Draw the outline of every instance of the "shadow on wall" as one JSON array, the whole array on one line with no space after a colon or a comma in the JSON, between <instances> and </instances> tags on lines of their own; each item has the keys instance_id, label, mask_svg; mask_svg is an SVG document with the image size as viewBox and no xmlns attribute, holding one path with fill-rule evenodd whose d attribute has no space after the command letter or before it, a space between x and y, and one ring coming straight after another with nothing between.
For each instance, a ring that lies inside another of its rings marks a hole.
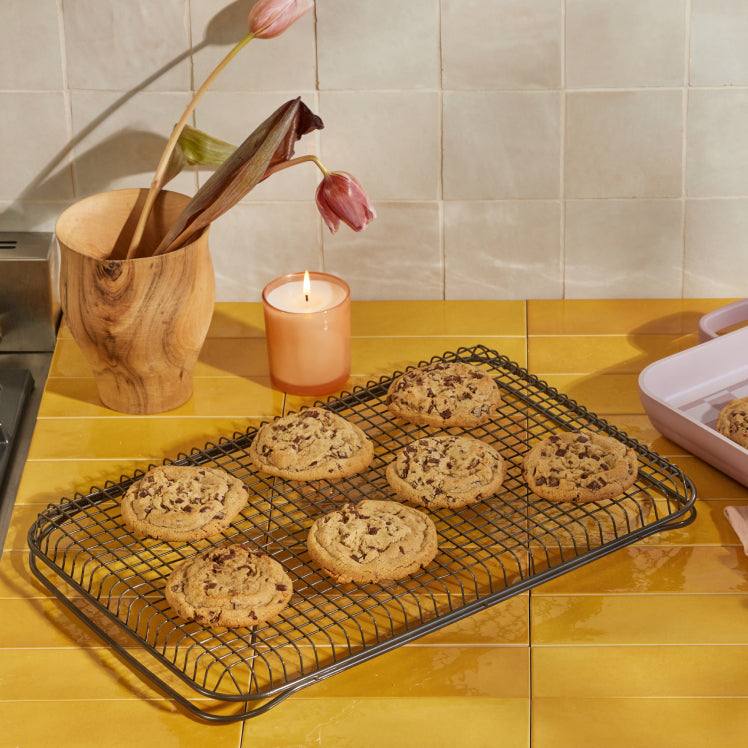
<instances>
[{"instance_id":1,"label":"shadow on wall","mask_svg":"<svg viewBox=\"0 0 748 748\"><path fill-rule=\"evenodd\" d=\"M0 227L19 224L15 217L24 215L24 203L43 201L42 195L61 194L60 185L70 182L72 168L95 176L93 193L107 189L112 179L155 170L169 136L125 127L104 141L86 150L80 150L79 146L111 116L131 99L184 60L206 47L232 45L238 41L237 29L241 34L246 26L248 9L246 0L236 0L212 17L201 41L179 55L134 87L123 94L66 143L52 158L6 209L0 212ZM104 152L118 154L113 171L101 173L95 168ZM39 215L40 223L57 214L57 207L50 206ZM72 164L66 162L71 155L74 160ZM181 113L175 112L175 121Z\"/></svg>"}]
</instances>

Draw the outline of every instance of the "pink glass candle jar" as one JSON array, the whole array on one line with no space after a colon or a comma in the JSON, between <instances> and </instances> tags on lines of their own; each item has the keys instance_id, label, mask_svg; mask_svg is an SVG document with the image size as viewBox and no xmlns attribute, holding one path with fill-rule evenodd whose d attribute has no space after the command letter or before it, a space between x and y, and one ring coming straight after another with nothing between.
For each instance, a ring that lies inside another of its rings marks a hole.
<instances>
[{"instance_id":1,"label":"pink glass candle jar","mask_svg":"<svg viewBox=\"0 0 748 748\"><path fill-rule=\"evenodd\" d=\"M292 394L303 395L322 395L332 393L340 389L350 376L350 289L342 279L325 273L309 272L305 287L305 273L293 273L273 280L264 289L262 293L271 382L276 389Z\"/></svg>"}]
</instances>

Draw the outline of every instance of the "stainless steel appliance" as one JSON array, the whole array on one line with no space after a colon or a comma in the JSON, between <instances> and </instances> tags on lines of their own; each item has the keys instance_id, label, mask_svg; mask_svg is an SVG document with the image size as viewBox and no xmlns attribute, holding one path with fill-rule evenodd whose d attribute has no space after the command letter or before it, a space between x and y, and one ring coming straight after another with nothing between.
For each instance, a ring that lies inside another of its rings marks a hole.
<instances>
[{"instance_id":1,"label":"stainless steel appliance","mask_svg":"<svg viewBox=\"0 0 748 748\"><path fill-rule=\"evenodd\" d=\"M58 268L58 254L53 234L49 232L0 232L0 553L6 535L22 472L33 432L40 401L51 363L60 316L57 288Z\"/></svg>"}]
</instances>

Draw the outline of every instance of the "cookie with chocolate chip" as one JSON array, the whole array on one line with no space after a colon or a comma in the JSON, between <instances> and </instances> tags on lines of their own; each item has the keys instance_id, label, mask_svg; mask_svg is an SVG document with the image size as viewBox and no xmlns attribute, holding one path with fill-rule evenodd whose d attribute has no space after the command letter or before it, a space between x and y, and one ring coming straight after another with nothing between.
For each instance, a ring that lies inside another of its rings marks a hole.
<instances>
[{"instance_id":1,"label":"cookie with chocolate chip","mask_svg":"<svg viewBox=\"0 0 748 748\"><path fill-rule=\"evenodd\" d=\"M440 361L408 371L391 382L386 399L387 408L395 415L413 424L443 427L454 426L468 428L480 425L489 421L495 413L502 400L498 385L487 372L474 365L457 361Z\"/></svg>"},{"instance_id":2,"label":"cookie with chocolate chip","mask_svg":"<svg viewBox=\"0 0 748 748\"><path fill-rule=\"evenodd\" d=\"M491 445L469 436L444 435L422 438L414 441L398 451L394 460L387 465L386 476L389 484L397 496L407 502L430 508L459 508L476 503L495 494L502 484L505 474L505 466L503 458Z\"/></svg>"},{"instance_id":3,"label":"cookie with chocolate chip","mask_svg":"<svg viewBox=\"0 0 748 748\"><path fill-rule=\"evenodd\" d=\"M635 451L613 438L603 434L582 432L564 432L553 435L533 446L525 456L523 463L524 477L530 489L538 496L553 502L567 502L578 504L614 498L624 493L636 480L638 473L638 464Z\"/></svg>"},{"instance_id":4,"label":"cookie with chocolate chip","mask_svg":"<svg viewBox=\"0 0 748 748\"><path fill-rule=\"evenodd\" d=\"M286 608L293 593L292 581L281 564L262 551L251 550L240 543L221 547L208 549L178 565L168 577L164 590L165 597L173 611L182 619L216 627L250 627L269 620Z\"/></svg>"},{"instance_id":5,"label":"cookie with chocolate chip","mask_svg":"<svg viewBox=\"0 0 748 748\"><path fill-rule=\"evenodd\" d=\"M332 480L356 474L367 468L374 456L373 443L361 429L341 416L323 408L309 408L263 425L258 431L249 449L250 456L258 469L269 474L292 480L304 481L324 479Z\"/></svg>"},{"instance_id":6,"label":"cookie with chocolate chip","mask_svg":"<svg viewBox=\"0 0 748 748\"><path fill-rule=\"evenodd\" d=\"M716 430L734 442L745 448L748 448L748 397L734 399L721 409L716 424Z\"/></svg>"},{"instance_id":7,"label":"cookie with chocolate chip","mask_svg":"<svg viewBox=\"0 0 748 748\"><path fill-rule=\"evenodd\" d=\"M249 490L242 481L223 470L203 467L164 465L149 470L127 490L121 501L122 518L126 527L135 534L168 541L192 541L212 536L227 528L247 503Z\"/></svg>"},{"instance_id":8,"label":"cookie with chocolate chip","mask_svg":"<svg viewBox=\"0 0 748 748\"><path fill-rule=\"evenodd\" d=\"M423 512L398 502L366 499L356 503L348 503L339 509L316 519L308 532L307 546L310 557L328 576L340 583L353 582L361 584L386 580L399 580L411 575L428 565L437 553L437 532L433 521Z\"/></svg>"}]
</instances>

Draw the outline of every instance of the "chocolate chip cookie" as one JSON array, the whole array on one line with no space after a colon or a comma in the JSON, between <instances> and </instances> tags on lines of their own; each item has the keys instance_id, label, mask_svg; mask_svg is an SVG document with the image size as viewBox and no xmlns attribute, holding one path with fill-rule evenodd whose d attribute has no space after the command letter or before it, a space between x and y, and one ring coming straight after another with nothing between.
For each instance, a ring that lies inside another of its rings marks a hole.
<instances>
[{"instance_id":1,"label":"chocolate chip cookie","mask_svg":"<svg viewBox=\"0 0 748 748\"><path fill-rule=\"evenodd\" d=\"M487 422L491 419L502 400L498 385L488 373L473 365L458 361L448 362L441 361L410 370L395 379L389 387L386 402L389 409L394 415L414 424L444 427L456 426L466 428L477 426Z\"/></svg>"},{"instance_id":2,"label":"chocolate chip cookie","mask_svg":"<svg viewBox=\"0 0 748 748\"><path fill-rule=\"evenodd\" d=\"M261 551L251 550L239 543L222 547L208 549L177 566L168 577L164 590L166 600L177 615L187 621L195 621L204 625L230 627L253 626L268 620L282 611L288 604L293 592L292 582L280 563Z\"/></svg>"},{"instance_id":3,"label":"chocolate chip cookie","mask_svg":"<svg viewBox=\"0 0 748 748\"><path fill-rule=\"evenodd\" d=\"M716 430L734 442L745 448L748 448L748 397L734 399L721 409L716 424Z\"/></svg>"},{"instance_id":4,"label":"chocolate chip cookie","mask_svg":"<svg viewBox=\"0 0 748 748\"><path fill-rule=\"evenodd\" d=\"M349 503L337 510L318 518L311 527L307 539L307 546L310 557L334 580L341 583L352 582L362 584L384 580L398 580L406 577L431 563L437 551L437 532L433 521L423 512L397 502L377 500L363 500L357 503Z\"/></svg>"},{"instance_id":5,"label":"chocolate chip cookie","mask_svg":"<svg viewBox=\"0 0 748 748\"><path fill-rule=\"evenodd\" d=\"M480 440L467 436L450 435L429 437L416 440L400 450L387 467L386 476L389 484L399 498L414 504L431 508L458 508L476 503L493 495L501 487L505 474L505 466L503 458L492 446Z\"/></svg>"},{"instance_id":6,"label":"chocolate chip cookie","mask_svg":"<svg viewBox=\"0 0 748 748\"><path fill-rule=\"evenodd\" d=\"M577 504L614 498L625 492L636 480L638 473L638 465L635 451L611 437L596 433L564 432L556 434L533 446L524 457L524 475L529 487L536 495L553 502L568 502Z\"/></svg>"},{"instance_id":7,"label":"chocolate chip cookie","mask_svg":"<svg viewBox=\"0 0 748 748\"><path fill-rule=\"evenodd\" d=\"M124 524L132 533L162 540L189 542L214 535L229 526L239 513L246 505L249 491L247 486L240 480L223 470L202 467L163 465L150 470L140 479L133 483L122 498L121 511Z\"/></svg>"},{"instance_id":8,"label":"chocolate chip cookie","mask_svg":"<svg viewBox=\"0 0 748 748\"><path fill-rule=\"evenodd\" d=\"M373 444L362 429L337 414L322 408L309 408L263 425L258 431L250 447L249 453L257 468L269 474L292 480L303 481L325 479L331 480L356 474L367 468L374 456Z\"/></svg>"}]
</instances>

